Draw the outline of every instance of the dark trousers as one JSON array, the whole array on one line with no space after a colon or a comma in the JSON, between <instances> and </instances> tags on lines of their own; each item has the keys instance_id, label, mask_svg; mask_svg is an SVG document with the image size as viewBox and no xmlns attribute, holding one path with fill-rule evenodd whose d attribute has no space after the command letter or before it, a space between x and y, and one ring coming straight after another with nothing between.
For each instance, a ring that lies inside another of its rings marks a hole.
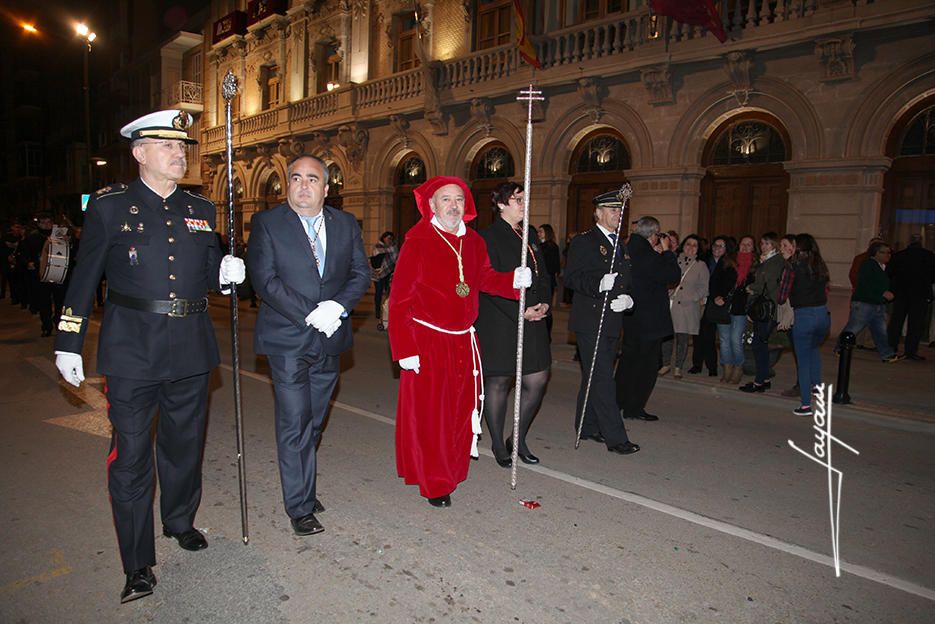
<instances>
[{"instance_id":1,"label":"dark trousers","mask_svg":"<svg viewBox=\"0 0 935 624\"><path fill-rule=\"evenodd\" d=\"M908 320L904 351L906 355L917 355L920 341L924 328L927 306L927 300L926 296L916 297L902 295L894 298L890 322L888 328L888 337L890 345L894 351L898 350L903 325L908 315Z\"/></svg>"},{"instance_id":2,"label":"dark trousers","mask_svg":"<svg viewBox=\"0 0 935 624\"><path fill-rule=\"evenodd\" d=\"M618 337L607 337L602 334L595 361L582 432L582 436L599 434L603 436L608 447L624 443L629 440L621 418L614 394L613 365ZM591 364L597 339L597 334L576 332L582 375L578 396L575 423L576 432L580 422Z\"/></svg>"},{"instance_id":3,"label":"dark trousers","mask_svg":"<svg viewBox=\"0 0 935 624\"><path fill-rule=\"evenodd\" d=\"M375 317L382 320L382 309L383 295L389 296L390 281L391 277L389 275L374 282L375 294Z\"/></svg>"},{"instance_id":4,"label":"dark trousers","mask_svg":"<svg viewBox=\"0 0 935 624\"><path fill-rule=\"evenodd\" d=\"M661 351L662 339L644 341L636 331L624 332L623 351L616 370L616 381L617 401L623 411L624 417L634 418L645 413L645 407L654 389L661 360Z\"/></svg>"},{"instance_id":5,"label":"dark trousers","mask_svg":"<svg viewBox=\"0 0 935 624\"><path fill-rule=\"evenodd\" d=\"M124 568L127 573L155 564L153 502L155 483L152 446L152 423L158 406L159 415L156 432L156 464L160 486L160 504L162 523L170 532L179 533L192 528L202 491L202 462L208 389L208 373L173 381L148 381L109 376L106 380L106 395L109 406L108 413L113 428L110 453L107 459L108 484L115 527Z\"/></svg>"},{"instance_id":6,"label":"dark trousers","mask_svg":"<svg viewBox=\"0 0 935 624\"><path fill-rule=\"evenodd\" d=\"M41 322L41 328L43 332L50 332L60 316L62 311L65 289L63 285L43 282L36 280L31 291L31 309L38 312Z\"/></svg>"},{"instance_id":7,"label":"dark trousers","mask_svg":"<svg viewBox=\"0 0 935 624\"><path fill-rule=\"evenodd\" d=\"M291 518L296 519L312 513L316 497L316 452L329 403L337 381L339 369L339 357L326 355L321 351L320 344L310 354L299 357L268 355L274 389L276 438L281 481L285 511Z\"/></svg>"},{"instance_id":8,"label":"dark trousers","mask_svg":"<svg viewBox=\"0 0 935 624\"><path fill-rule=\"evenodd\" d=\"M755 383L762 384L766 382L769 378L769 349L768 340L776 325L776 321L771 320L767 321L753 321L753 335L751 347L754 357L756 368Z\"/></svg>"},{"instance_id":9,"label":"dark trousers","mask_svg":"<svg viewBox=\"0 0 935 624\"><path fill-rule=\"evenodd\" d=\"M717 324L711 323L702 319L699 328L699 334L694 337L693 345L692 362L694 368L700 369L703 363L711 373L717 373L717 353L715 343L715 337L717 333Z\"/></svg>"}]
</instances>

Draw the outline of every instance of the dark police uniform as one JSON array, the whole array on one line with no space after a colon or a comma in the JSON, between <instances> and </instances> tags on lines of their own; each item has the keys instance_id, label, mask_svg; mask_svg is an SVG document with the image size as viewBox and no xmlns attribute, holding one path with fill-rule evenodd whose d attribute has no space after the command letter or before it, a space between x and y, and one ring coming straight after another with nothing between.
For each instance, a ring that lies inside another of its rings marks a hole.
<instances>
[{"instance_id":1,"label":"dark police uniform","mask_svg":"<svg viewBox=\"0 0 935 624\"><path fill-rule=\"evenodd\" d=\"M160 412L157 440L163 530L178 534L191 529L201 494L201 463L208 389L208 372L219 363L218 349L207 309L207 290L220 288L219 273L222 254L215 232L215 205L203 196L178 188L165 200L138 179L128 185L119 184L96 191L88 205L78 259L66 296L55 345L56 351L81 354L96 290L103 272L108 276L109 292L99 336L98 371L106 376L106 392L113 432L107 464L109 490L124 569L129 572L155 564L152 506L154 488L151 427L157 406Z\"/></svg>"},{"instance_id":2,"label":"dark police uniform","mask_svg":"<svg viewBox=\"0 0 935 624\"><path fill-rule=\"evenodd\" d=\"M567 259L564 284L575 292L569 322L569 329L576 333L582 376L578 399L575 424L577 429L595 347L605 294L599 291L600 281L605 274L614 272L618 274L603 312L604 317L582 432L582 438L603 437L609 449L629 442L616 405L613 377L613 364L622 324L623 313L616 313L610 310L609 302L618 296L629 292L631 283L630 270L625 247L621 240L618 244L616 261L612 262L613 248L612 242L598 226L572 239Z\"/></svg>"}]
</instances>

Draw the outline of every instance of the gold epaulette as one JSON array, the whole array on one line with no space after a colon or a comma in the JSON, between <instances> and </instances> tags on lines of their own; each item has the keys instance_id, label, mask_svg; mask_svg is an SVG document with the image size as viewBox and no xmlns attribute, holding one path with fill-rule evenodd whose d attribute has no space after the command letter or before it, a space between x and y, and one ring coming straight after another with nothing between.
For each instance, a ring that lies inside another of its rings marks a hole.
<instances>
[{"instance_id":1,"label":"gold epaulette","mask_svg":"<svg viewBox=\"0 0 935 624\"><path fill-rule=\"evenodd\" d=\"M113 185L109 185L97 190L94 194L96 198L106 197L106 196L123 193L128 189L127 185L122 183L118 183Z\"/></svg>"}]
</instances>

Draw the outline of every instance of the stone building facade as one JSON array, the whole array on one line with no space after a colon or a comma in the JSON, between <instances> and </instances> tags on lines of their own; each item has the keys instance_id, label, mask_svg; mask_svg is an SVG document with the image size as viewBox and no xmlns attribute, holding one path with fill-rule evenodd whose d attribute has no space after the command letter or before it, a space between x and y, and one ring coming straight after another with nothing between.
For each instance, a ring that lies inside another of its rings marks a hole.
<instances>
[{"instance_id":1,"label":"stone building facade","mask_svg":"<svg viewBox=\"0 0 935 624\"><path fill-rule=\"evenodd\" d=\"M228 184L222 79L231 70L242 88L232 104L233 167L238 229L248 239L251 215L284 199L287 159L300 152L316 153L332 165L334 203L358 216L368 245L384 230L405 231L416 219L410 190L419 180L442 173L467 179L479 201L480 225L490 221L486 191L506 177L523 180L527 109L516 97L532 83L546 98L532 108L531 223L551 223L560 237L591 226L590 196L629 181L635 190L627 217L652 213L668 228L705 235L808 231L818 238L843 301L849 293L847 274L852 257L878 232L903 245L912 233L923 233L927 247L935 245L935 117L935 3L912 0L721 0L718 4L729 40L722 44L709 32L652 15L645 0L561 0L525 3L527 30L542 67L537 70L520 57L511 28L516 19L510 0L371 1L367 0L214 0L204 40L204 101L201 154L204 191L225 211ZM921 153L913 146L922 132Z\"/></svg>"}]
</instances>

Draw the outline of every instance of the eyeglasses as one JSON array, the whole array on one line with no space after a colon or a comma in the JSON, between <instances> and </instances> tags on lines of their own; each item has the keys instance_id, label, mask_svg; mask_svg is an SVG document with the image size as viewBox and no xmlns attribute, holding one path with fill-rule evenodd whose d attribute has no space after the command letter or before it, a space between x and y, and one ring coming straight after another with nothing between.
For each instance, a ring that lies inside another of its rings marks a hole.
<instances>
[{"instance_id":1,"label":"eyeglasses","mask_svg":"<svg viewBox=\"0 0 935 624\"><path fill-rule=\"evenodd\" d=\"M166 140L158 141L152 140L154 141L141 141L140 144L156 146L158 148L167 151L175 151L179 150L186 153L190 150L191 146L181 141L176 141Z\"/></svg>"}]
</instances>

